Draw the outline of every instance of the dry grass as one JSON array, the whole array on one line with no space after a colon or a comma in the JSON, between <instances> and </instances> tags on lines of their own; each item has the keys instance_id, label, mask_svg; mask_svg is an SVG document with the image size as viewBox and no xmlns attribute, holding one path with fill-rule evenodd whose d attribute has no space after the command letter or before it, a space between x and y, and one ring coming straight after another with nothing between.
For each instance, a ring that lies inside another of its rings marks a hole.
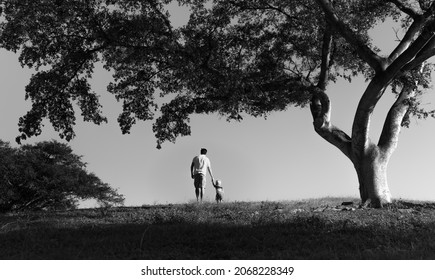
<instances>
[{"instance_id":1,"label":"dry grass","mask_svg":"<svg viewBox=\"0 0 435 280\"><path fill-rule=\"evenodd\" d=\"M89 209L61 212L12 213L0 215L0 259L7 259L435 259L435 204L429 203L399 201L383 209L368 209L358 208L357 199L341 198L324 198L300 201L280 202L234 202L217 205L213 203L195 204L160 205L131 208ZM341 206L342 201L352 201L353 205Z\"/></svg>"}]
</instances>

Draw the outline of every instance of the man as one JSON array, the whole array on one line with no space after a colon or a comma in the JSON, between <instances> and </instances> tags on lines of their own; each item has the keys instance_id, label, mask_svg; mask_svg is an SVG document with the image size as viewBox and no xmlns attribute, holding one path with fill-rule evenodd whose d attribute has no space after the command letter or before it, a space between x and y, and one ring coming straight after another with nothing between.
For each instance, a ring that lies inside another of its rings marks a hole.
<instances>
[{"instance_id":1,"label":"man","mask_svg":"<svg viewBox=\"0 0 435 280\"><path fill-rule=\"evenodd\" d=\"M206 155L207 153L207 149L203 148L200 151L200 155L194 157L190 168L191 172L191 176L194 181L195 192L197 201L201 200L202 201L205 190L206 182L206 177L207 169L209 173L213 184L214 181L212 173L210 161Z\"/></svg>"}]
</instances>

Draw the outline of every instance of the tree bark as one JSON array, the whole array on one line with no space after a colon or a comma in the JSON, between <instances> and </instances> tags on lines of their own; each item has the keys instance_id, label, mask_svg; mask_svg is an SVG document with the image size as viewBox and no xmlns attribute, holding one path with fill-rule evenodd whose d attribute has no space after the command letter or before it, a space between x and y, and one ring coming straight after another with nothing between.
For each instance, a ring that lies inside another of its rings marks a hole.
<instances>
[{"instance_id":1,"label":"tree bark","mask_svg":"<svg viewBox=\"0 0 435 280\"><path fill-rule=\"evenodd\" d=\"M364 205L368 205L375 208L380 208L386 203L391 203L392 200L387 181L387 172L388 156L376 145L371 142L360 159L354 160L354 166L358 175L360 195L361 201Z\"/></svg>"}]
</instances>

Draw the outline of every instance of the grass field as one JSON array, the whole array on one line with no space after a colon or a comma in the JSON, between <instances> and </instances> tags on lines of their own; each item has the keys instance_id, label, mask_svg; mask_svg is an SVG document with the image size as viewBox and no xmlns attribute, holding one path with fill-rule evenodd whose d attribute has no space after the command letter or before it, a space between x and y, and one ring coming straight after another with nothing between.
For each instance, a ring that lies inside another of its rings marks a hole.
<instances>
[{"instance_id":1,"label":"grass field","mask_svg":"<svg viewBox=\"0 0 435 280\"><path fill-rule=\"evenodd\" d=\"M73 211L51 212L11 213L0 215L0 259L114 259L118 260L131 259L337 259L435 259L435 203L398 201L382 209L367 209L358 207L358 200L346 198L325 198L300 201L276 202L235 202L218 204L212 203L195 204L157 205L138 207L83 209ZM344 201L353 203L348 205L341 205Z\"/></svg>"}]
</instances>

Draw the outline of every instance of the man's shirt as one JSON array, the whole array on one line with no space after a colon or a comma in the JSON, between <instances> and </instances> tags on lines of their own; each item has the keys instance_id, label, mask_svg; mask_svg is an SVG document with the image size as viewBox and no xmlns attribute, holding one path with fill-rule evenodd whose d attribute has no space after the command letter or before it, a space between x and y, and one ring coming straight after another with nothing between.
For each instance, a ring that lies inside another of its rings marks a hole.
<instances>
[{"instance_id":1,"label":"man's shirt","mask_svg":"<svg viewBox=\"0 0 435 280\"><path fill-rule=\"evenodd\" d=\"M194 157L192 161L192 163L194 164L193 175L200 174L206 175L207 169L211 167L209 159L205 156L207 155L199 155L195 157Z\"/></svg>"}]
</instances>

